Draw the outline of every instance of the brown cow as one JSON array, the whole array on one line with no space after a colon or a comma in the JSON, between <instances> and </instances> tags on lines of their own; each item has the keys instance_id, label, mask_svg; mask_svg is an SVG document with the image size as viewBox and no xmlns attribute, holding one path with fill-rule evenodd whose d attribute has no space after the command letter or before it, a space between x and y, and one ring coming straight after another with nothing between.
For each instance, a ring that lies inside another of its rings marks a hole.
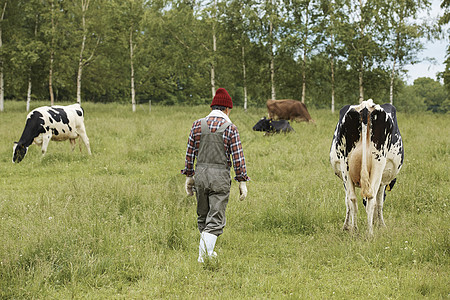
<instances>
[{"instance_id":1,"label":"brown cow","mask_svg":"<svg viewBox=\"0 0 450 300\"><path fill-rule=\"evenodd\" d=\"M269 119L275 119L273 120L281 119L300 122L303 121L310 122L314 122L309 113L304 103L296 100L285 99L283 100L267 100L266 104L267 106Z\"/></svg>"}]
</instances>

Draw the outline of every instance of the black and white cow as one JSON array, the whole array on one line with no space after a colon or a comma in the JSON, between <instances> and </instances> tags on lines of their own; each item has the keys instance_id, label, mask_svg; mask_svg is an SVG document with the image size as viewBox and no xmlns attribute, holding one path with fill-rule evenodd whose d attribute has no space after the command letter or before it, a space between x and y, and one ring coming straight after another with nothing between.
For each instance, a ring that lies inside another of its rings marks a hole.
<instances>
[{"instance_id":1,"label":"black and white cow","mask_svg":"<svg viewBox=\"0 0 450 300\"><path fill-rule=\"evenodd\" d=\"M330 152L330 161L335 174L343 180L345 191L346 215L344 225L344 230L352 230L357 228L357 203L355 187L360 187L363 199L366 203L369 235L373 235L373 222L378 219L379 225L385 227L383 216L383 205L386 186L392 187L396 177L403 165L404 152L402 140L397 122L395 107L390 104L376 105L371 98L358 105L346 105L340 111L339 121L335 130Z\"/></svg>"},{"instance_id":2,"label":"black and white cow","mask_svg":"<svg viewBox=\"0 0 450 300\"><path fill-rule=\"evenodd\" d=\"M291 126L287 120L281 120L275 121L271 119L267 119L266 117L263 117L254 125L253 130L256 131L263 131L267 133L276 133L283 132L285 133L290 132L295 130L291 127Z\"/></svg>"},{"instance_id":3,"label":"black and white cow","mask_svg":"<svg viewBox=\"0 0 450 300\"><path fill-rule=\"evenodd\" d=\"M72 150L73 152L76 142L76 138L81 137L87 148L88 153L91 154L89 140L86 134L84 122L84 112L79 104L64 106L46 106L37 108L30 112L27 116L26 124L19 142L15 142L13 149L13 163L22 161L26 154L29 146L34 143L42 147L42 154L45 154L50 140L59 141L63 141L69 139L71 143Z\"/></svg>"}]
</instances>

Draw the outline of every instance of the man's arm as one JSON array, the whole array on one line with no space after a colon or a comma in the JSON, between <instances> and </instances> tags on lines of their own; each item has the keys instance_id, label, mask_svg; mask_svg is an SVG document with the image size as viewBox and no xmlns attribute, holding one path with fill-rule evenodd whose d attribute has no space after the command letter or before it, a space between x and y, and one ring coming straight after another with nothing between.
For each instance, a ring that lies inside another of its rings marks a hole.
<instances>
[{"instance_id":1,"label":"man's arm","mask_svg":"<svg viewBox=\"0 0 450 300\"><path fill-rule=\"evenodd\" d=\"M242 146L238 130L234 125L232 125L231 131L231 135L229 148L235 172L235 177L234 179L240 182L251 180L247 175L246 164Z\"/></svg>"},{"instance_id":2,"label":"man's arm","mask_svg":"<svg viewBox=\"0 0 450 300\"><path fill-rule=\"evenodd\" d=\"M188 138L186 154L185 159L185 168L180 172L183 174L187 176L193 176L194 174L194 164L196 152L195 145L195 130L196 126L194 125L196 124L194 121L193 127L192 127Z\"/></svg>"}]
</instances>

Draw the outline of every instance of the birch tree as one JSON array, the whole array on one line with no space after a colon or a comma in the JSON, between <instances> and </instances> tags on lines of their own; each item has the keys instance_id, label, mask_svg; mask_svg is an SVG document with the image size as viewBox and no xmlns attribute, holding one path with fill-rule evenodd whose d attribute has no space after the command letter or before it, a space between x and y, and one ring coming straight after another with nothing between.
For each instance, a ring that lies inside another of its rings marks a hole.
<instances>
[{"instance_id":1,"label":"birch tree","mask_svg":"<svg viewBox=\"0 0 450 300\"><path fill-rule=\"evenodd\" d=\"M100 42L100 36L98 35L96 37L94 32L91 32L94 37L95 41L95 45L91 50L89 56L86 56L86 45L89 33L90 33L88 25L89 19L87 15L89 10L89 6L92 0L79 0L81 4L80 6L81 12L81 27L82 33L80 50L79 54L77 76L76 95L77 103L81 103L81 88L83 68L90 64L94 56L97 47Z\"/></svg>"},{"instance_id":2,"label":"birch tree","mask_svg":"<svg viewBox=\"0 0 450 300\"><path fill-rule=\"evenodd\" d=\"M271 91L271 99L276 100L275 74L275 67L274 56L275 58L274 49L274 20L276 13L276 7L273 1L275 0L268 0L267 5L269 13L269 39L270 61L270 69Z\"/></svg>"},{"instance_id":3,"label":"birch tree","mask_svg":"<svg viewBox=\"0 0 450 300\"><path fill-rule=\"evenodd\" d=\"M364 54L362 51L357 54L358 55L359 69L358 67L359 89L359 103L363 103L361 102L364 101L364 93L363 78L365 69L364 66ZM364 0L359 0L359 15L358 26L359 36L362 42L364 43L365 38L365 33L366 25L364 21L363 8L364 10Z\"/></svg>"},{"instance_id":4,"label":"birch tree","mask_svg":"<svg viewBox=\"0 0 450 300\"><path fill-rule=\"evenodd\" d=\"M3 57L4 56L0 57L0 112L4 112L4 76L3 71L4 73L3 66ZM4 1L2 9L1 11L0 24L0 50L3 50L3 41L2 37L3 29L3 23L6 9L8 1Z\"/></svg>"},{"instance_id":5,"label":"birch tree","mask_svg":"<svg viewBox=\"0 0 450 300\"><path fill-rule=\"evenodd\" d=\"M214 97L216 89L215 80L215 66L216 62L217 42L216 32L217 22L217 1L215 0L213 1L212 24L212 53L211 74L211 81L212 97Z\"/></svg>"},{"instance_id":6,"label":"birch tree","mask_svg":"<svg viewBox=\"0 0 450 300\"><path fill-rule=\"evenodd\" d=\"M202 3L202 1L199 1L199 14L202 19L206 21L207 26L210 26L210 29L204 29L205 33L209 33L206 35L211 38L210 42L205 43L203 42L201 43L209 54L210 66L210 82L212 97L214 97L216 89L216 74L217 52L217 38L219 11L218 5L220 4L217 0L213 0L210 2ZM205 46L209 44L211 46Z\"/></svg>"},{"instance_id":7,"label":"birch tree","mask_svg":"<svg viewBox=\"0 0 450 300\"><path fill-rule=\"evenodd\" d=\"M135 94L136 96L135 87L135 82L134 61L134 53L136 45L133 40L133 31L130 27L129 40L130 61L130 71L131 93L132 111L135 112L136 110L136 105Z\"/></svg>"},{"instance_id":8,"label":"birch tree","mask_svg":"<svg viewBox=\"0 0 450 300\"><path fill-rule=\"evenodd\" d=\"M380 63L385 55L385 51L382 46L384 37L381 22L380 6L383 0L358 0L347 2L343 12L349 16L349 24L344 24L345 32L339 37L345 45L344 51L347 57L347 62L351 70L357 74L358 98L359 102L363 101L365 97L365 92L364 88L365 84L364 79L365 73L371 71L373 67Z\"/></svg>"},{"instance_id":9,"label":"birch tree","mask_svg":"<svg viewBox=\"0 0 450 300\"><path fill-rule=\"evenodd\" d=\"M26 23L32 24L28 30L27 36L24 40L25 44L22 48L22 52L25 57L24 62L27 67L28 74L26 110L28 112L30 109L32 90L32 77L36 61L38 61L42 55L44 46L42 42L38 38L38 29L40 21L42 9L42 2L38 1L28 1L25 5L25 11L27 14L26 18L30 20Z\"/></svg>"},{"instance_id":10,"label":"birch tree","mask_svg":"<svg viewBox=\"0 0 450 300\"><path fill-rule=\"evenodd\" d=\"M264 4L260 7L261 12L260 13L262 26L260 34L260 41L267 49L269 56L269 63L270 85L270 91L271 99L276 99L276 85L275 74L276 70L275 61L277 45L276 41L278 37L279 24L278 5L277 0L265 0Z\"/></svg>"},{"instance_id":11,"label":"birch tree","mask_svg":"<svg viewBox=\"0 0 450 300\"><path fill-rule=\"evenodd\" d=\"M110 13L112 16L111 22L118 22L117 30L112 32L114 35L118 35L127 40L126 45L128 46L130 78L130 91L132 110L134 113L136 110L136 83L135 61L136 49L139 42L139 37L141 34L141 22L145 13L144 7L145 5L145 0L134 0L124 1L118 0L109 4L112 5L112 9Z\"/></svg>"},{"instance_id":12,"label":"birch tree","mask_svg":"<svg viewBox=\"0 0 450 300\"><path fill-rule=\"evenodd\" d=\"M422 49L422 44L420 41L424 31L421 25L416 22L419 10L424 9L429 5L429 1L403 0L389 1L383 6L386 34L389 38L387 43L388 57L391 63L390 78L389 101L393 105L394 91L394 81L399 70L406 64L415 61L417 57L418 51Z\"/></svg>"},{"instance_id":13,"label":"birch tree","mask_svg":"<svg viewBox=\"0 0 450 300\"><path fill-rule=\"evenodd\" d=\"M252 7L250 1L234 0L227 6L226 17L226 21L227 31L231 33L231 35L234 39L237 48L240 48L241 59L242 81L244 93L244 111L247 111L248 105L247 60L247 51L249 47L249 41L251 34L251 24L255 22L258 19L254 7Z\"/></svg>"},{"instance_id":14,"label":"birch tree","mask_svg":"<svg viewBox=\"0 0 450 300\"><path fill-rule=\"evenodd\" d=\"M345 31L344 29L348 23L347 17L343 12L343 0L321 0L320 6L323 16L320 21L320 26L318 32L322 36L321 40L322 50L329 58L330 71L331 99L331 112L335 113L336 95L336 76L337 64L340 60L343 46L340 40L340 35Z\"/></svg>"},{"instance_id":15,"label":"birch tree","mask_svg":"<svg viewBox=\"0 0 450 300\"><path fill-rule=\"evenodd\" d=\"M49 89L50 105L53 106L54 104L53 78L54 70L53 71L54 66L54 59L56 46L55 43L56 26L55 13L55 9L54 0L50 0L50 21L51 29L50 33L51 37L50 42L50 46L49 53L50 51L49 64L49 76L48 83Z\"/></svg>"},{"instance_id":16,"label":"birch tree","mask_svg":"<svg viewBox=\"0 0 450 300\"><path fill-rule=\"evenodd\" d=\"M330 55L331 82L331 112L334 113L335 111L335 61L336 53L335 49L336 45L336 17L336 10L337 8L334 0L330 1L330 9L328 15L330 19L329 26L329 47L328 52Z\"/></svg>"},{"instance_id":17,"label":"birch tree","mask_svg":"<svg viewBox=\"0 0 450 300\"><path fill-rule=\"evenodd\" d=\"M307 78L308 62L312 54L312 50L318 47L321 36L315 33L319 30L316 29L320 24L323 13L317 8L319 2L312 0L292 0L288 9L289 13L292 17L290 28L292 41L290 43L294 45L297 49L294 53L300 52L301 58L298 59L301 60L301 81L302 87L301 102L305 103Z\"/></svg>"},{"instance_id":18,"label":"birch tree","mask_svg":"<svg viewBox=\"0 0 450 300\"><path fill-rule=\"evenodd\" d=\"M32 82L33 62L30 62L28 78L27 98L26 107L26 108L27 113L30 109L31 98L32 88ZM34 38L37 39L37 35L39 19L39 15L37 14L36 13L35 19L34 34Z\"/></svg>"}]
</instances>

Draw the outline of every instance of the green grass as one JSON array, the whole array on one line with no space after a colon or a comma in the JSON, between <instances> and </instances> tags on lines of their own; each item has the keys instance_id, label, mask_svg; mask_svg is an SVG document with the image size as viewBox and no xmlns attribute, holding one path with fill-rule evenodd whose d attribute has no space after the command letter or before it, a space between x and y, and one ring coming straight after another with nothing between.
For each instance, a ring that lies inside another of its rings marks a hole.
<instances>
[{"instance_id":1,"label":"green grass","mask_svg":"<svg viewBox=\"0 0 450 300\"><path fill-rule=\"evenodd\" d=\"M246 113L240 108L232 109L231 118L239 128L251 180L248 184L248 198L238 201L238 185L233 183L224 234L219 237L216 248L218 259L202 265L197 262L199 234L196 225L196 200L184 193L184 177L179 173L183 167L188 134L193 121L208 114L208 107L153 107L150 114L147 106L139 106L137 113L131 113L131 106L84 103L85 121L93 155L88 157L84 145L72 153L68 142L50 142L46 156L42 157L36 145L30 146L28 154L20 164L12 164L12 145L20 138L25 122L25 102L7 102L0 119L0 299L146 299L167 298L196 299L288 298L297 299L446 299L450 297L449 277L450 119L447 115L418 114L406 115L399 113L398 120L405 146L405 162L393 191L388 193L384 211L387 229L376 228L374 238L367 237L366 213L359 199L358 230L354 235L342 231L345 210L343 184L333 173L327 156L338 115L322 110L310 110L317 124L293 123L296 133L266 137L250 128L266 113L264 108L252 108Z\"/></svg>"}]
</instances>

